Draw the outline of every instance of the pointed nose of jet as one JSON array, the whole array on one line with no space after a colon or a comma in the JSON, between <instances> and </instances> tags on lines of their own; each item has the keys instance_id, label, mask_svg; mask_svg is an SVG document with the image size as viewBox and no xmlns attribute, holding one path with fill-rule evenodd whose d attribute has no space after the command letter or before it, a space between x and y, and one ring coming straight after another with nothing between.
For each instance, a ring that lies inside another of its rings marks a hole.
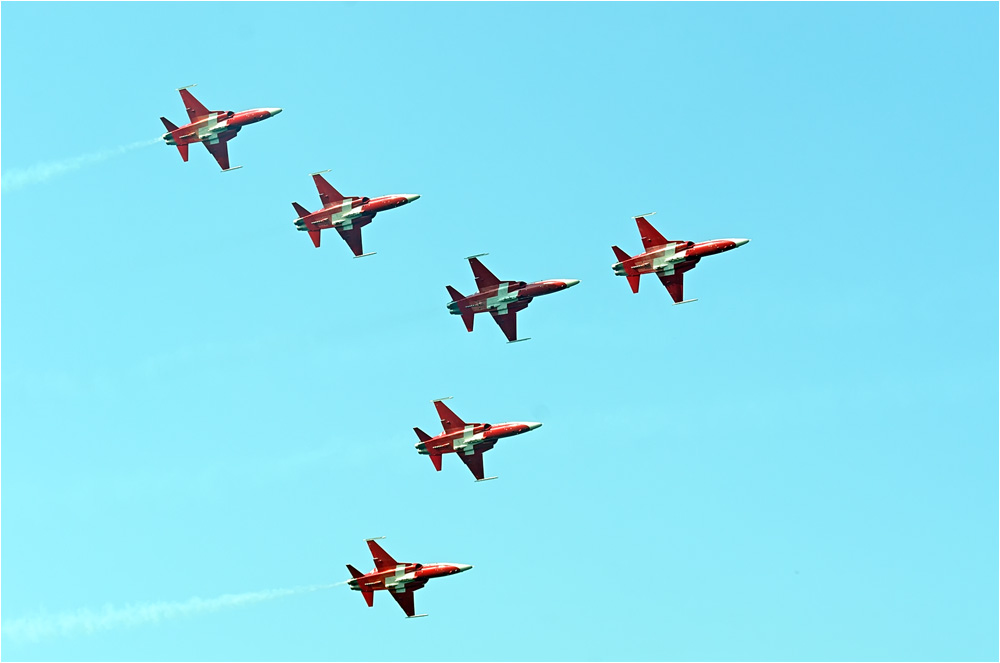
<instances>
[{"instance_id":1,"label":"pointed nose of jet","mask_svg":"<svg viewBox=\"0 0 1000 663\"><path fill-rule=\"evenodd\" d=\"M269 109L264 109L269 112L272 117L282 112L283 108L267 108Z\"/></svg>"},{"instance_id":2,"label":"pointed nose of jet","mask_svg":"<svg viewBox=\"0 0 1000 663\"><path fill-rule=\"evenodd\" d=\"M542 426L542 423L536 422L523 422L528 428L529 431L534 430Z\"/></svg>"},{"instance_id":3,"label":"pointed nose of jet","mask_svg":"<svg viewBox=\"0 0 1000 663\"><path fill-rule=\"evenodd\" d=\"M746 244L750 241L749 239L741 238L736 238L732 240L737 248L742 246Z\"/></svg>"},{"instance_id":4,"label":"pointed nose of jet","mask_svg":"<svg viewBox=\"0 0 1000 663\"><path fill-rule=\"evenodd\" d=\"M466 571L472 569L473 567L472 565L464 564L455 564L458 573Z\"/></svg>"},{"instance_id":5,"label":"pointed nose of jet","mask_svg":"<svg viewBox=\"0 0 1000 663\"><path fill-rule=\"evenodd\" d=\"M420 194L404 194L404 198L405 198L407 203L410 203L420 198Z\"/></svg>"},{"instance_id":6,"label":"pointed nose of jet","mask_svg":"<svg viewBox=\"0 0 1000 663\"><path fill-rule=\"evenodd\" d=\"M574 279L563 279L559 281L563 284L563 288L568 288L576 285L580 283L580 280Z\"/></svg>"}]
</instances>

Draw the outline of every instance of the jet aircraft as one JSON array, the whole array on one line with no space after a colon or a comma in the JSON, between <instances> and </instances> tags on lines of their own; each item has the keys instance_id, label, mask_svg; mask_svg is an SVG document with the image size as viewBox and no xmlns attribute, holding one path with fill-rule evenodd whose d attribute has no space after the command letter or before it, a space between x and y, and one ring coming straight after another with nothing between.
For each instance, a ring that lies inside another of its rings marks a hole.
<instances>
[{"instance_id":1,"label":"jet aircraft","mask_svg":"<svg viewBox=\"0 0 1000 663\"><path fill-rule=\"evenodd\" d=\"M374 198L350 196L346 197L341 194L320 175L327 170L311 174L317 188L323 207L315 212L310 212L296 202L291 203L300 217L293 222L298 230L307 231L316 248L320 248L320 230L335 228L357 258L374 254L363 252L361 229L370 223L377 213L407 204L419 198L419 194L393 194Z\"/></svg>"},{"instance_id":2,"label":"jet aircraft","mask_svg":"<svg viewBox=\"0 0 1000 663\"><path fill-rule=\"evenodd\" d=\"M189 117L190 123L178 127L164 117L160 118L167 131L162 137L165 142L178 148L183 161L188 162L189 144L201 142L217 161L224 172L241 168L241 166L230 168L227 144L244 126L267 119L281 112L282 108L261 108L237 112L231 111L210 111L187 90L194 85L182 87L179 91Z\"/></svg>"},{"instance_id":3,"label":"jet aircraft","mask_svg":"<svg viewBox=\"0 0 1000 663\"><path fill-rule=\"evenodd\" d=\"M751 241L739 238L711 240L697 243L689 241L674 241L665 239L646 219L647 214L634 217L645 249L643 253L631 257L617 246L611 247L619 261L612 266L615 275L625 275L633 293L638 293L641 274L655 273L668 291L676 305L696 301L696 299L684 300L683 274L695 267L701 258L735 249Z\"/></svg>"},{"instance_id":4,"label":"jet aircraft","mask_svg":"<svg viewBox=\"0 0 1000 663\"><path fill-rule=\"evenodd\" d=\"M446 305L451 314L460 315L468 331L473 332L474 315L488 311L506 336L509 343L527 340L517 338L516 314L527 307L533 298L562 290L580 283L575 279L563 279L547 280L531 283L516 281L501 281L477 259L486 253L468 257L478 288L478 292L468 296L464 296L451 286L446 287L453 300Z\"/></svg>"},{"instance_id":5,"label":"jet aircraft","mask_svg":"<svg viewBox=\"0 0 1000 663\"><path fill-rule=\"evenodd\" d=\"M465 423L442 402L445 398L433 401L439 415L444 432L434 437L415 427L414 431L420 441L415 446L420 454L429 455L436 470L441 471L443 454L454 453L463 461L475 477L477 482L490 480L498 477L484 477L483 453L493 448L500 439L534 430L543 424L535 422L515 422L495 424L481 423Z\"/></svg>"},{"instance_id":6,"label":"jet aircraft","mask_svg":"<svg viewBox=\"0 0 1000 663\"><path fill-rule=\"evenodd\" d=\"M365 575L350 564L346 565L353 578L347 582L352 590L360 591L369 607L373 606L374 592L380 590L388 590L389 594L400 606L408 618L428 616L424 614L415 614L413 593L424 586L430 579L459 573L474 568L470 565L464 564L438 563L430 564L398 563L390 556L372 539L366 539L374 560L375 568ZM381 539L385 537L375 537Z\"/></svg>"}]
</instances>

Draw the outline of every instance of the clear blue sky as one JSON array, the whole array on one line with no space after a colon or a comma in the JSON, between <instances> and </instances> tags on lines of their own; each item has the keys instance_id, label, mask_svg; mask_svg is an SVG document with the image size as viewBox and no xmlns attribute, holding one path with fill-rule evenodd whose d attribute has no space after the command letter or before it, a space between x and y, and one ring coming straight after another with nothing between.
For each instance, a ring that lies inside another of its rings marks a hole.
<instances>
[{"instance_id":1,"label":"clear blue sky","mask_svg":"<svg viewBox=\"0 0 1000 663\"><path fill-rule=\"evenodd\" d=\"M427 619L408 621L384 593L372 609L345 587L148 624L30 642L2 638L4 659L368 659L995 660L998 655L998 4L181 4L3 3L2 16L3 174L153 138L163 132L158 117L185 118L175 87L188 84L210 109L283 106L284 114L246 129L229 146L236 172L223 175L205 150L194 145L189 164L164 144L144 147L2 194L2 620L23 618L341 581L347 564L371 568L363 537L386 534L385 548L400 560L471 563L473 571L430 583L415 599ZM631 215L651 211L662 234L676 239L752 238L745 248L703 261L685 283L696 304L675 308L659 283L645 280L637 296L611 271L613 243L632 253L641 246ZM577 278L579 287L535 301L519 320L527 342L509 346L488 318L470 335L446 309L445 284L474 289L464 256L480 252L501 279ZM371 258L357 261L334 235L317 251L293 226L292 201L319 207L308 173L323 169L345 194L421 193L414 205L380 215L364 232ZM430 399L446 395L468 421L538 420L544 428L500 443L485 459L497 481L477 485L454 457L439 475L414 449L413 426L439 431Z\"/></svg>"}]
</instances>

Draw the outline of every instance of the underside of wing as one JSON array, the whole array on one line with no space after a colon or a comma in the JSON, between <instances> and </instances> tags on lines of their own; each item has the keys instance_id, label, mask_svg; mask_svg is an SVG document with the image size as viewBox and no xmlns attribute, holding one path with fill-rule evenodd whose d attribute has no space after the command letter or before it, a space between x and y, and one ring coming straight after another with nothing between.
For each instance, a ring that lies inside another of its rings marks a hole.
<instances>
[{"instance_id":1,"label":"underside of wing","mask_svg":"<svg viewBox=\"0 0 1000 663\"><path fill-rule=\"evenodd\" d=\"M186 89L179 90L191 123L210 115L210 111L200 102Z\"/></svg>"},{"instance_id":2,"label":"underside of wing","mask_svg":"<svg viewBox=\"0 0 1000 663\"><path fill-rule=\"evenodd\" d=\"M441 401L435 401L434 404L441 421L443 430L447 433L456 432L465 429L466 423Z\"/></svg>"},{"instance_id":3,"label":"underside of wing","mask_svg":"<svg viewBox=\"0 0 1000 663\"><path fill-rule=\"evenodd\" d=\"M635 218L644 248L648 251L656 247L665 246L668 242L644 217L640 216Z\"/></svg>"},{"instance_id":4,"label":"underside of wing","mask_svg":"<svg viewBox=\"0 0 1000 663\"><path fill-rule=\"evenodd\" d=\"M215 159L223 170L229 170L230 166L228 151L226 142L221 141L216 143L204 142L205 146Z\"/></svg>"},{"instance_id":5,"label":"underside of wing","mask_svg":"<svg viewBox=\"0 0 1000 663\"><path fill-rule=\"evenodd\" d=\"M381 571L396 568L397 562L387 553L373 540L367 540L372 555L376 570Z\"/></svg>"},{"instance_id":6,"label":"underside of wing","mask_svg":"<svg viewBox=\"0 0 1000 663\"><path fill-rule=\"evenodd\" d=\"M482 480L485 476L484 472L483 455L481 450L477 449L473 454L466 455L465 453L456 453L467 466L477 480Z\"/></svg>"},{"instance_id":7,"label":"underside of wing","mask_svg":"<svg viewBox=\"0 0 1000 663\"><path fill-rule=\"evenodd\" d=\"M482 291L489 288L498 286L500 283L499 279L478 260L478 258L473 257L469 259L470 265L474 274L478 290Z\"/></svg>"},{"instance_id":8,"label":"underside of wing","mask_svg":"<svg viewBox=\"0 0 1000 663\"><path fill-rule=\"evenodd\" d=\"M360 226L356 225L348 229L338 226L336 228L340 235L350 248L356 257L363 255L362 238L362 231Z\"/></svg>"},{"instance_id":9,"label":"underside of wing","mask_svg":"<svg viewBox=\"0 0 1000 663\"><path fill-rule=\"evenodd\" d=\"M314 174L313 179L324 207L343 201L345 197L342 195L319 174Z\"/></svg>"},{"instance_id":10,"label":"underside of wing","mask_svg":"<svg viewBox=\"0 0 1000 663\"><path fill-rule=\"evenodd\" d=\"M683 291L684 289L683 282L683 273L666 274L658 273L657 275L671 296L675 304L684 301Z\"/></svg>"},{"instance_id":11,"label":"underside of wing","mask_svg":"<svg viewBox=\"0 0 1000 663\"><path fill-rule=\"evenodd\" d=\"M408 589L400 593L392 590L388 592L403 610L407 617L413 617L415 613L414 602L414 595L412 590Z\"/></svg>"},{"instance_id":12,"label":"underside of wing","mask_svg":"<svg viewBox=\"0 0 1000 663\"><path fill-rule=\"evenodd\" d=\"M517 323L516 316L517 312L527 307L527 303L518 302L507 307L506 314L492 309L490 313L507 338L509 342L517 341Z\"/></svg>"}]
</instances>

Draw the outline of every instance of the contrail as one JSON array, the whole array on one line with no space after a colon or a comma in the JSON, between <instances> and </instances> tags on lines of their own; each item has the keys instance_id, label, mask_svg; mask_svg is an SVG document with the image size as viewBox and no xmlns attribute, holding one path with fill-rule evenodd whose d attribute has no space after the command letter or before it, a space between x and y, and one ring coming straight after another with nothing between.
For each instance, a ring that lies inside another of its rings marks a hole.
<instances>
[{"instance_id":1,"label":"contrail","mask_svg":"<svg viewBox=\"0 0 1000 663\"><path fill-rule=\"evenodd\" d=\"M41 183L59 175L79 169L85 166L101 162L124 153L160 142L159 138L136 142L115 148L108 149L73 158L41 164L21 169L14 169L0 175L0 191L7 193L17 190L29 185Z\"/></svg>"},{"instance_id":2,"label":"contrail","mask_svg":"<svg viewBox=\"0 0 1000 663\"><path fill-rule=\"evenodd\" d=\"M192 616L261 602L288 596L307 593L335 587L347 582L315 585L236 594L227 594L211 599L194 598L181 602L162 602L130 604L118 609L109 604L99 610L81 609L74 612L49 615L43 613L35 616L4 621L0 630L4 637L23 642L34 642L53 637L92 633L119 628L159 622L163 620Z\"/></svg>"}]
</instances>

